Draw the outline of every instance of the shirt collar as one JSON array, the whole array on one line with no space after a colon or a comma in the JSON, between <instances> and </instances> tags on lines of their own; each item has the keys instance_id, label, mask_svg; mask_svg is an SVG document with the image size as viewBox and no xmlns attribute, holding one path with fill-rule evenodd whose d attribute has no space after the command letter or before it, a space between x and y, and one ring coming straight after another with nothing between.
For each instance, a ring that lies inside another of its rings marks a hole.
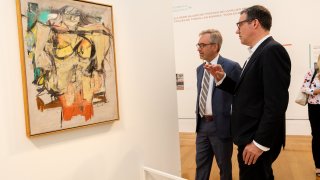
<instances>
[{"instance_id":1,"label":"shirt collar","mask_svg":"<svg viewBox=\"0 0 320 180\"><path fill-rule=\"evenodd\" d=\"M218 54L214 59L209 62L211 65L216 64L217 64L217 62L219 58L220 55Z\"/></svg>"},{"instance_id":2,"label":"shirt collar","mask_svg":"<svg viewBox=\"0 0 320 180\"><path fill-rule=\"evenodd\" d=\"M264 37L259 41L251 48L249 46L248 50L251 55L255 52L255 50L259 47L261 43L271 36L269 33L268 35L267 35Z\"/></svg>"}]
</instances>

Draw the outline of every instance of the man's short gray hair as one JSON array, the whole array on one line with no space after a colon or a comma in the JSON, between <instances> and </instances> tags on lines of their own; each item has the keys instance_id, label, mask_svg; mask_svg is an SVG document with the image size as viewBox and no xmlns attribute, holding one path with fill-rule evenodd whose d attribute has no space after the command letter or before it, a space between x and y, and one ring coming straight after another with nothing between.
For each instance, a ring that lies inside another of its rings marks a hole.
<instances>
[{"instance_id":1,"label":"man's short gray hair","mask_svg":"<svg viewBox=\"0 0 320 180\"><path fill-rule=\"evenodd\" d=\"M210 34L210 43L217 44L218 46L218 53L220 50L222 45L222 41L223 41L221 33L218 30L214 29L206 29L208 30L204 30L199 33L199 36L201 36L205 34Z\"/></svg>"}]
</instances>

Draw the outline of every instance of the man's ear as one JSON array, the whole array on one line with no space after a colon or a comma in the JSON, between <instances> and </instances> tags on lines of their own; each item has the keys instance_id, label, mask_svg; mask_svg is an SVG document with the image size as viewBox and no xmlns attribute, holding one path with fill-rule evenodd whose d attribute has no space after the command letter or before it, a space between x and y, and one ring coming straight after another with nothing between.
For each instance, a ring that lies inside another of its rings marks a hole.
<instances>
[{"instance_id":1,"label":"man's ear","mask_svg":"<svg viewBox=\"0 0 320 180\"><path fill-rule=\"evenodd\" d=\"M260 27L258 26L262 26L261 25L258 19L255 19L252 21L254 28Z\"/></svg>"},{"instance_id":2,"label":"man's ear","mask_svg":"<svg viewBox=\"0 0 320 180\"><path fill-rule=\"evenodd\" d=\"M212 45L212 47L216 50L214 51L218 51L219 47L219 45L215 43L215 44Z\"/></svg>"}]
</instances>

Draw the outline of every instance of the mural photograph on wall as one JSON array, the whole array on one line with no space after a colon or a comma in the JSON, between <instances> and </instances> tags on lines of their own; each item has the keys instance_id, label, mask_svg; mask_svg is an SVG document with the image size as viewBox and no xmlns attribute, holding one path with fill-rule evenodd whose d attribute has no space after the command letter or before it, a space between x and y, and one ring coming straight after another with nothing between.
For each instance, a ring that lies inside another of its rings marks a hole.
<instances>
[{"instance_id":1,"label":"mural photograph on wall","mask_svg":"<svg viewBox=\"0 0 320 180\"><path fill-rule=\"evenodd\" d=\"M106 122L119 119L116 72L116 67L114 46L112 6L77 0L17 0L17 14L18 18L22 74L24 98L27 136L30 136Z\"/></svg>"}]
</instances>

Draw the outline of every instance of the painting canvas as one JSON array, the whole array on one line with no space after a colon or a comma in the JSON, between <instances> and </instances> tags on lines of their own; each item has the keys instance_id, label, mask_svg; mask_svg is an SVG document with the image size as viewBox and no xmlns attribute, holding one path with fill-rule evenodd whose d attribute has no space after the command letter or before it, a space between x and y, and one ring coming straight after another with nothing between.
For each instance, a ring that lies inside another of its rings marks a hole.
<instances>
[{"instance_id":1,"label":"painting canvas","mask_svg":"<svg viewBox=\"0 0 320 180\"><path fill-rule=\"evenodd\" d=\"M17 11L19 31L21 61L27 135L30 136L90 125L119 119L116 74L116 66L114 46L112 6L83 1L65 0L17 0Z\"/></svg>"}]
</instances>

